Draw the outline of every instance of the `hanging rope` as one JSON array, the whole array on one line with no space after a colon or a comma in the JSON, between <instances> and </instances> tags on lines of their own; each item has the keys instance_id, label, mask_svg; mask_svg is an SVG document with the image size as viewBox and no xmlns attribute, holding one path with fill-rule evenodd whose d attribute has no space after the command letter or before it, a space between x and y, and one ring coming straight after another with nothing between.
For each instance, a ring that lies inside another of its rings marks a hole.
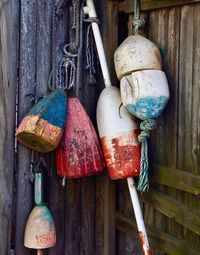
<instances>
[{"instance_id":1,"label":"hanging rope","mask_svg":"<svg viewBox=\"0 0 200 255\"><path fill-rule=\"evenodd\" d=\"M94 18L90 17L92 18L86 18L82 19L85 20L83 21L89 24L87 27L86 40L86 49L85 53L86 57L86 64L85 69L88 71L89 75L89 83L90 85L94 85L97 83L95 77L96 72L95 63L95 46L93 34L92 29L92 23L95 22L99 24L100 23L99 19L95 17Z\"/></svg>"},{"instance_id":2,"label":"hanging rope","mask_svg":"<svg viewBox=\"0 0 200 255\"><path fill-rule=\"evenodd\" d=\"M148 171L149 167L148 156L148 144L147 139L149 138L151 129L152 130L155 129L156 125L156 120L152 119L148 119L143 121L140 123L141 134L138 137L139 142L142 143L141 153L140 168L140 173L139 180L138 184L137 189L142 192L147 191L149 190Z\"/></svg>"},{"instance_id":3,"label":"hanging rope","mask_svg":"<svg viewBox=\"0 0 200 255\"><path fill-rule=\"evenodd\" d=\"M138 34L140 30L144 27L145 23L145 20L144 19L140 19L140 1L138 0L134 0L134 19L133 24L134 30L134 34Z\"/></svg>"}]
</instances>

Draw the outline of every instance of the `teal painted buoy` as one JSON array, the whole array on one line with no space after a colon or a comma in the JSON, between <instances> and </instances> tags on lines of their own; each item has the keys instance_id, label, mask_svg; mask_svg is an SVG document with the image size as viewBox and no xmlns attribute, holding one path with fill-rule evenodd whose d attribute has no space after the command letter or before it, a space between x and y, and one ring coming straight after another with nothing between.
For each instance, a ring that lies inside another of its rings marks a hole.
<instances>
[{"instance_id":1,"label":"teal painted buoy","mask_svg":"<svg viewBox=\"0 0 200 255\"><path fill-rule=\"evenodd\" d=\"M44 153L54 150L58 145L62 136L65 125L67 108L66 101L66 95L64 91L57 89L46 96L39 101L31 108L23 119L17 130L16 134L18 141L30 148L36 151Z\"/></svg>"}]
</instances>

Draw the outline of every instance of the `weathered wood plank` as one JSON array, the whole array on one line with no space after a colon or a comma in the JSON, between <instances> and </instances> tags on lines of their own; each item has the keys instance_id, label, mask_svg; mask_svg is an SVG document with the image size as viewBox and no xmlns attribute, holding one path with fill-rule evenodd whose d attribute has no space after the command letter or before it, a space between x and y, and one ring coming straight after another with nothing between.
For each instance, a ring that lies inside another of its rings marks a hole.
<instances>
[{"instance_id":1,"label":"weathered wood plank","mask_svg":"<svg viewBox=\"0 0 200 255\"><path fill-rule=\"evenodd\" d=\"M155 246L161 250L165 253L169 255L198 255L199 253L199 247L186 242L180 239L178 239L165 233L154 228L147 225L147 229L148 235L150 239L150 245ZM125 217L121 214L120 213L116 213L116 228L126 234L135 237L137 237L138 234L133 221Z\"/></svg>"},{"instance_id":2,"label":"weathered wood plank","mask_svg":"<svg viewBox=\"0 0 200 255\"><path fill-rule=\"evenodd\" d=\"M96 206L95 199L95 182L96 180L94 176L89 176L91 177L86 177L82 179L81 188L81 236L80 255L91 254L95 254L95 204Z\"/></svg>"},{"instance_id":3,"label":"weathered wood plank","mask_svg":"<svg viewBox=\"0 0 200 255\"><path fill-rule=\"evenodd\" d=\"M199 52L200 46L199 36L200 36L199 32L200 20L200 4L194 5L193 10L189 10L193 15L193 27L194 31L193 48L193 80L192 85L193 83L192 90L192 102L191 132L191 140L190 138L191 146L191 154L187 157L191 157L190 162L191 160L192 166L191 172L199 175L200 173L199 164L200 166L200 149L199 151L200 131L199 129L200 125L200 95L199 93L200 89L199 85L200 71L199 73L200 67L200 60L199 56L200 56ZM187 193L187 197L186 201L187 205L197 211L200 211L200 204L197 196L192 195ZM200 236L194 235L188 231L186 236L188 241L192 241L198 244L200 243Z\"/></svg>"},{"instance_id":4,"label":"weathered wood plank","mask_svg":"<svg viewBox=\"0 0 200 255\"><path fill-rule=\"evenodd\" d=\"M67 186L66 195L67 193L66 200L66 222L65 227L66 225L65 234L65 240L66 244L65 249L65 254L68 255L78 255L80 254L81 246L80 247L81 241L81 217L80 213L81 205L81 180L79 179L77 180L68 180L67 182Z\"/></svg>"},{"instance_id":5,"label":"weathered wood plank","mask_svg":"<svg viewBox=\"0 0 200 255\"><path fill-rule=\"evenodd\" d=\"M49 251L48 255L60 254L64 254L65 248L69 243L67 241L65 229L68 230L67 225L68 222L66 218L66 189L62 187L61 182L61 178L59 178L56 172L54 153L50 153L50 160L49 165L51 166L50 170L49 179L49 207L53 214L56 227L57 235L57 242L56 246ZM48 36L52 41L52 62L53 76L53 80L54 86L57 81L56 74L58 69L58 65L62 57L63 53L63 45L67 42L68 28L68 7L67 9L68 0L55 0L51 2L53 3L52 10L52 15L51 19L52 23L52 28L51 32Z\"/></svg>"},{"instance_id":6,"label":"weathered wood plank","mask_svg":"<svg viewBox=\"0 0 200 255\"><path fill-rule=\"evenodd\" d=\"M106 173L97 180L96 189L96 199L101 198L101 200L96 202L96 208L97 214L99 218L96 219L96 227L97 234L96 243L96 247L99 247L97 254L111 255L115 255L115 220L113 216L115 213L115 183L109 179ZM113 54L117 46L118 36L118 28L117 26L118 22L117 1L110 2L106 0L101 1L96 1L97 7L101 14L100 18L101 20L101 25L100 27L102 35L107 58L110 72L113 80L117 80L113 77L114 73ZM100 81L98 81L98 88L102 90L104 87L104 82L100 77ZM103 76L100 72L99 77ZM103 184L103 187L100 186ZM103 223L103 226L100 225Z\"/></svg>"},{"instance_id":7,"label":"weathered wood plank","mask_svg":"<svg viewBox=\"0 0 200 255\"><path fill-rule=\"evenodd\" d=\"M188 207L177 200L165 194L152 189L151 189L148 193L144 194L141 197L144 202L151 205L152 206L160 212L168 217L175 219L177 222L183 225L191 230L196 233L200 235L200 213L194 211Z\"/></svg>"},{"instance_id":8,"label":"weathered wood plank","mask_svg":"<svg viewBox=\"0 0 200 255\"><path fill-rule=\"evenodd\" d=\"M167 8L182 5L190 4L195 3L200 1L198 0L160 0L141 0L141 10L144 11L158 9L163 8ZM129 13L133 12L134 8L134 2L130 0L128 0L119 3L119 11Z\"/></svg>"},{"instance_id":9,"label":"weathered wood plank","mask_svg":"<svg viewBox=\"0 0 200 255\"><path fill-rule=\"evenodd\" d=\"M15 144L14 140L15 124L15 102L18 74L17 75L18 61L18 47L19 25L19 4L15 0L11 1L1 1L0 4L0 134L1 132L0 141L1 145L0 150L0 227L1 231L0 240L0 254L5 255L9 254L10 252L14 250L12 237L12 225L14 213L13 214L14 204L13 206L14 198L13 200L14 191L13 187L15 160L14 150Z\"/></svg>"},{"instance_id":10,"label":"weathered wood plank","mask_svg":"<svg viewBox=\"0 0 200 255\"><path fill-rule=\"evenodd\" d=\"M168 18L168 11L164 9L163 10L159 10L149 13L149 27L148 25L149 33L149 39L153 41L159 48L161 52L162 60L163 61L163 53L167 50L167 46L165 43L167 36L166 29L167 31L167 22L165 22ZM157 128L152 132L151 137L149 141L149 156L151 161L158 164L162 162L164 165L166 162L166 154L163 146L166 142L166 126L164 123L165 119L165 115L162 113L158 120ZM145 217L150 224L156 228L161 231L165 231L166 225L166 217L154 208L151 206L145 204L145 207L153 213L149 214L152 216L151 222L145 214ZM154 247L153 254L158 255L164 255L157 247ZM153 185L158 189L164 191L165 187L157 183ZM159 26L156 24L160 24ZM151 174L151 168L150 171Z\"/></svg>"},{"instance_id":11,"label":"weathered wood plank","mask_svg":"<svg viewBox=\"0 0 200 255\"><path fill-rule=\"evenodd\" d=\"M180 46L181 44L180 53L180 60L179 65L180 69L179 84L180 84L179 88L179 129L178 127L179 141L178 168L180 168L198 174L199 172L199 148L198 134L199 118L198 120L199 110L199 83L195 80L199 78L198 72L195 72L195 68L194 61L198 44L199 39L197 36L199 24L198 18L195 14L199 15L199 4L195 4L197 5L184 6L181 11L181 23ZM189 206L192 196L188 194L180 194L179 199ZM186 230L185 235L186 240L193 241L195 242L196 236ZM187 38L184 44L182 43L183 38ZM199 204L196 197L196 206ZM195 60L195 64L199 64ZM197 209L200 208L198 205Z\"/></svg>"},{"instance_id":12,"label":"weathered wood plank","mask_svg":"<svg viewBox=\"0 0 200 255\"><path fill-rule=\"evenodd\" d=\"M200 193L200 179L199 175L194 174L181 170L164 166L158 165L154 165L151 170L151 174L150 178L154 181L161 184L184 191L191 193L196 195Z\"/></svg>"},{"instance_id":13,"label":"weathered wood plank","mask_svg":"<svg viewBox=\"0 0 200 255\"><path fill-rule=\"evenodd\" d=\"M23 0L20 3L20 35L19 78L19 123L31 106L31 98L26 96L29 94L35 94L36 72L36 0L31 1ZM18 165L17 180L16 218L15 241L15 250L16 254L30 254L30 250L24 248L23 242L24 236L24 230L28 216L32 207L33 202L32 185L27 177L30 165L30 150L24 146L18 143L18 148L17 161Z\"/></svg>"}]
</instances>

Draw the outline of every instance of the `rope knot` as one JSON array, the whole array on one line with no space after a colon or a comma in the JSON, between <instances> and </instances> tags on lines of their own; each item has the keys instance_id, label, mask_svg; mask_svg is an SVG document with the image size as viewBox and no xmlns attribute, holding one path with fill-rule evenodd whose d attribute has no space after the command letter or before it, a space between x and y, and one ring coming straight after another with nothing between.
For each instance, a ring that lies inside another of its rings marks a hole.
<instances>
[{"instance_id":1,"label":"rope knot","mask_svg":"<svg viewBox=\"0 0 200 255\"><path fill-rule=\"evenodd\" d=\"M139 142L142 143L146 141L149 137L150 135L150 131L154 129L156 126L156 120L152 119L148 119L143 121L140 123L140 128L142 131L138 137Z\"/></svg>"},{"instance_id":2,"label":"rope knot","mask_svg":"<svg viewBox=\"0 0 200 255\"><path fill-rule=\"evenodd\" d=\"M138 34L141 29L145 26L145 20L143 19L136 19L138 18L134 19L133 24L134 30L134 34Z\"/></svg>"}]
</instances>

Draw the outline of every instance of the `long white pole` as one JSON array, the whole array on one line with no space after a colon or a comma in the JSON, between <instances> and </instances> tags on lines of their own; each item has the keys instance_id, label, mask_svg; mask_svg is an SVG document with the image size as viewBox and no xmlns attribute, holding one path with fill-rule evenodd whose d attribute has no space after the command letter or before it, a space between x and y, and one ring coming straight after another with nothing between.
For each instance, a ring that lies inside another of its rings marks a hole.
<instances>
[{"instance_id":1,"label":"long white pole","mask_svg":"<svg viewBox=\"0 0 200 255\"><path fill-rule=\"evenodd\" d=\"M108 87L112 85L111 82L110 76L106 59L105 53L101 36L98 24L94 21L93 23L92 21L92 27L95 41L98 54L102 71L105 85L105 87ZM90 18L97 18L97 16L94 4L92 0L87 0L86 3L86 7L84 7L84 13L89 15Z\"/></svg>"},{"instance_id":2,"label":"long white pole","mask_svg":"<svg viewBox=\"0 0 200 255\"><path fill-rule=\"evenodd\" d=\"M130 193L132 204L135 216L138 229L139 235L143 250L145 255L150 255L151 253L146 230L144 222L140 204L137 192L135 183L133 178L127 178L127 181Z\"/></svg>"},{"instance_id":3,"label":"long white pole","mask_svg":"<svg viewBox=\"0 0 200 255\"><path fill-rule=\"evenodd\" d=\"M133 178L127 178L128 185L130 193L132 204L134 211L141 242L144 253L144 255L151 255L148 239L144 222L140 205L138 197L137 192ZM105 54L105 53L101 36L98 24L94 21L93 23L92 21L92 27L96 45L102 71L105 84L105 88L106 87L112 86ZM97 18L97 16L93 0L86 0L86 7L84 7L84 12L89 15L90 18Z\"/></svg>"}]
</instances>

